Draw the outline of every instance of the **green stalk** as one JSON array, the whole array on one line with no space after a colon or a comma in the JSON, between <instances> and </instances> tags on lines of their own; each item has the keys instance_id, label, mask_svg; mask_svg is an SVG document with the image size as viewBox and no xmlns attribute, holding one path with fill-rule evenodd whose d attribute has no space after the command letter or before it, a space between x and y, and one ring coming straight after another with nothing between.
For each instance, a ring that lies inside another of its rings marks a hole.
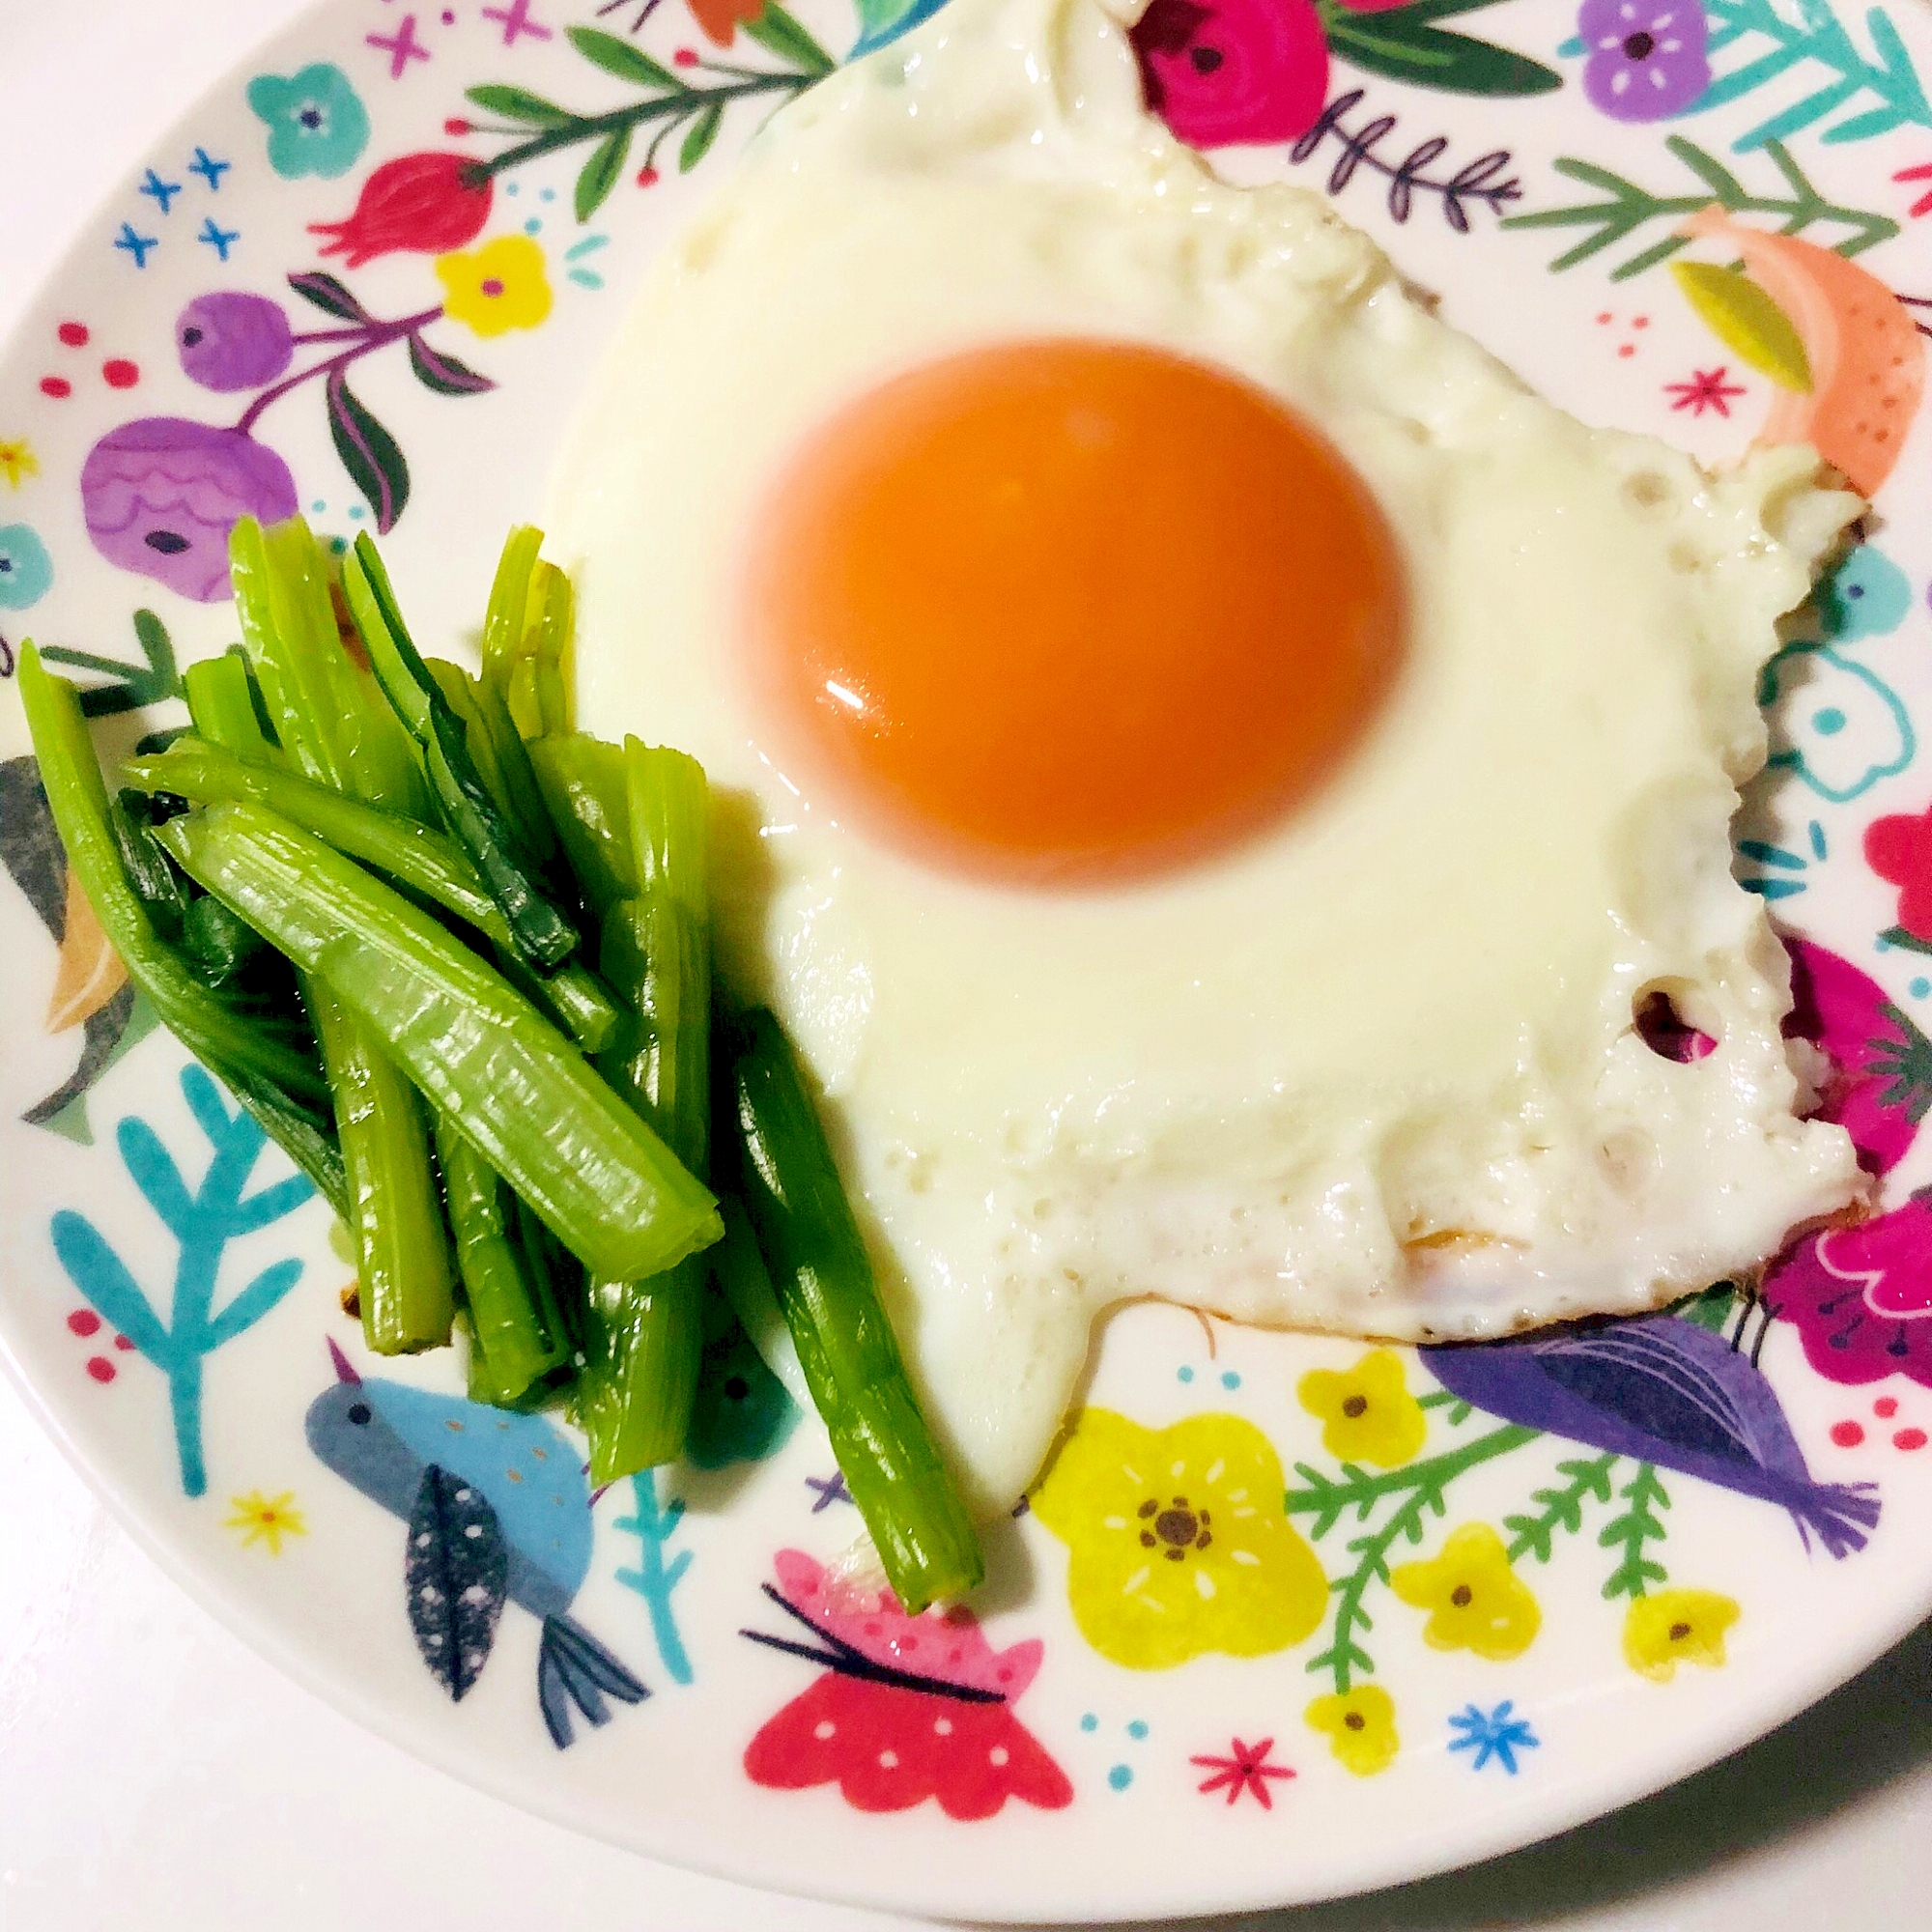
<instances>
[{"instance_id":1,"label":"green stalk","mask_svg":"<svg viewBox=\"0 0 1932 1932\"><path fill-rule=\"evenodd\" d=\"M259 695L245 657L233 651L192 665L183 673L183 684L195 732L207 743L223 748L241 758L270 759L275 751L267 738L257 707Z\"/></svg>"},{"instance_id":2,"label":"green stalk","mask_svg":"<svg viewBox=\"0 0 1932 1932\"><path fill-rule=\"evenodd\" d=\"M532 589L533 597L541 597L539 620L535 629L532 659L539 729L525 736L556 736L575 732L574 686L575 597L569 577L554 565L539 562Z\"/></svg>"},{"instance_id":3,"label":"green stalk","mask_svg":"<svg viewBox=\"0 0 1932 1932\"><path fill-rule=\"evenodd\" d=\"M250 518L239 523L230 541L237 613L277 738L294 765L314 783L362 803L420 820L430 809L414 752L373 681L346 650L324 552L298 517L265 530ZM447 1341L453 1301L452 1267L436 1192L427 1119L403 1076L327 987L300 981L331 1087L348 1175L365 1338L379 1352L403 1352Z\"/></svg>"},{"instance_id":4,"label":"green stalk","mask_svg":"<svg viewBox=\"0 0 1932 1932\"><path fill-rule=\"evenodd\" d=\"M774 1014L760 1008L742 1015L730 1030L729 1097L738 1145L739 1189L812 1396L850 1492L867 1524L895 1592L909 1613L963 1596L983 1575L983 1556L964 1499L921 1411L833 1155L793 1049Z\"/></svg>"},{"instance_id":5,"label":"green stalk","mask_svg":"<svg viewBox=\"0 0 1932 1932\"><path fill-rule=\"evenodd\" d=\"M627 1009L625 1031L598 1066L695 1174L708 1165L710 986L707 901L708 790L701 767L680 753L647 748L633 738L625 747L626 810L639 895L614 904L606 915L599 966ZM590 1325L578 1413L589 1439L593 1482L608 1482L677 1457L688 1434L701 1354L702 1267L686 1267L654 1281L597 1281L590 1295Z\"/></svg>"},{"instance_id":6,"label":"green stalk","mask_svg":"<svg viewBox=\"0 0 1932 1932\"><path fill-rule=\"evenodd\" d=\"M559 1338L547 1330L500 1179L445 1117L438 1117L436 1144L472 1337L471 1394L488 1387L497 1406L515 1401L568 1361L568 1352Z\"/></svg>"},{"instance_id":7,"label":"green stalk","mask_svg":"<svg viewBox=\"0 0 1932 1932\"><path fill-rule=\"evenodd\" d=\"M34 644L23 647L17 679L44 789L71 870L86 894L106 937L127 965L130 979L189 1051L217 1076L341 1213L347 1207L349 1190L329 1107L329 1090L313 1055L235 1011L231 1003L206 985L157 931L123 863L123 834L132 831L107 791L74 688L45 672Z\"/></svg>"},{"instance_id":8,"label":"green stalk","mask_svg":"<svg viewBox=\"0 0 1932 1932\"><path fill-rule=\"evenodd\" d=\"M430 782L447 826L476 867L516 939L519 954L536 971L556 968L578 945L577 931L551 897L537 864L481 774L463 723L452 709L406 630L380 555L366 535L359 538L345 569L345 589L380 683L396 715L419 743Z\"/></svg>"},{"instance_id":9,"label":"green stalk","mask_svg":"<svg viewBox=\"0 0 1932 1932\"><path fill-rule=\"evenodd\" d=\"M601 917L613 903L636 895L639 883L630 832L629 798L624 753L620 748L584 734L542 738L527 747L549 816L589 911Z\"/></svg>"},{"instance_id":10,"label":"green stalk","mask_svg":"<svg viewBox=\"0 0 1932 1932\"><path fill-rule=\"evenodd\" d=\"M376 1353L393 1355L444 1346L449 1342L455 1293L434 1171L423 1156L429 1126L419 1098L405 1073L378 1047L376 1035L356 1018L325 979L310 975L306 994L333 1091L344 1159L352 1183L350 1226L356 1241L360 1310L365 1341Z\"/></svg>"},{"instance_id":11,"label":"green stalk","mask_svg":"<svg viewBox=\"0 0 1932 1932\"><path fill-rule=\"evenodd\" d=\"M505 692L513 665L524 653L524 640L531 583L543 539L542 531L530 526L513 526L505 540L492 586L484 624L481 652L484 682Z\"/></svg>"},{"instance_id":12,"label":"green stalk","mask_svg":"<svg viewBox=\"0 0 1932 1932\"><path fill-rule=\"evenodd\" d=\"M619 1009L592 974L573 962L548 978L515 966L516 948L507 924L467 855L447 837L412 819L346 797L279 767L247 763L212 745L184 738L156 756L130 761L124 773L141 790L173 794L196 804L246 801L261 805L479 930L502 952L519 987L561 1021L586 1054L602 1052L619 1027Z\"/></svg>"},{"instance_id":13,"label":"green stalk","mask_svg":"<svg viewBox=\"0 0 1932 1932\"><path fill-rule=\"evenodd\" d=\"M260 930L302 970L320 979L571 1250L601 1277L642 1279L711 1244L722 1231L714 1198L584 1063L567 1039L499 975L409 900L298 828L254 805L224 803L174 819L156 834L184 869Z\"/></svg>"}]
</instances>

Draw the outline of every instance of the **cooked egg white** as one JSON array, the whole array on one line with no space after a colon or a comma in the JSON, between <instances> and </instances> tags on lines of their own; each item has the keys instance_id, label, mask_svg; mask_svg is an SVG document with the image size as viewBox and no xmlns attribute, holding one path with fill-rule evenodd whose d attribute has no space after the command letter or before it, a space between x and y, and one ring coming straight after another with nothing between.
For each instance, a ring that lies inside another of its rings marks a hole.
<instances>
[{"instance_id":1,"label":"cooked egg white","mask_svg":"<svg viewBox=\"0 0 1932 1932\"><path fill-rule=\"evenodd\" d=\"M1795 1224L1844 1208L1861 1186L1847 1136L1794 1117L1786 963L1758 902L1731 880L1728 819L1766 749L1753 680L1858 500L1823 486L1807 451L1777 448L1716 476L1656 440L1582 427L1411 298L1378 249L1307 191L1225 186L1145 112L1124 34L1092 0L956 0L914 36L833 76L770 125L724 189L661 259L582 410L556 475L548 526L581 584L581 712L587 728L678 746L703 760L718 794L718 955L736 989L774 1004L822 1081L839 1153L927 1404L986 1504L1010 1501L1036 1472L1074 1388L1095 1314L1123 1297L1156 1295L1251 1321L1406 1339L1489 1336L1567 1315L1637 1310L1759 1263ZM1391 532L1408 613L1400 667L1320 783L1244 836L1179 863L1059 890L951 864L883 818L773 705L744 641L746 580L803 450L883 380L992 345L1064 340L1143 344L1236 377L1318 427L1362 483ZM1684 1063L1647 1047L1633 1011L1661 989L1717 1049Z\"/></svg>"}]
</instances>

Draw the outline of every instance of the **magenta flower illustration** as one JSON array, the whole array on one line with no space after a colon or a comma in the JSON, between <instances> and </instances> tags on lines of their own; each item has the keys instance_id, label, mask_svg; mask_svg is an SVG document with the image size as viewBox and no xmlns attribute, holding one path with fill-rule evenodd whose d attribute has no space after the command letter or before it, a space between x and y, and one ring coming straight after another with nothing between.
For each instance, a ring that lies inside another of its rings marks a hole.
<instances>
[{"instance_id":1,"label":"magenta flower illustration","mask_svg":"<svg viewBox=\"0 0 1932 1932\"><path fill-rule=\"evenodd\" d=\"M1805 1236L1772 1266L1761 1286L1766 1304L1776 1319L1796 1325L1811 1369L1833 1382L1857 1385L1900 1374L1932 1388L1932 1202L1918 1194L1895 1210L1855 1227L1831 1229Z\"/></svg>"},{"instance_id":2,"label":"magenta flower illustration","mask_svg":"<svg viewBox=\"0 0 1932 1932\"><path fill-rule=\"evenodd\" d=\"M1932 1201L1916 1194L1895 1209L1857 1226L1807 1233L1772 1265L1761 1286L1765 1303L1774 1318L1796 1325L1811 1368L1830 1380L1857 1385L1899 1372L1932 1387ZM1869 977L1848 961L1808 941L1787 941L1792 954L1794 1008L1786 1029L1821 1047L1832 1063L1818 1114L1847 1129L1867 1171L1883 1176L1903 1157L1932 1103L1932 1043Z\"/></svg>"},{"instance_id":3,"label":"magenta flower illustration","mask_svg":"<svg viewBox=\"0 0 1932 1932\"><path fill-rule=\"evenodd\" d=\"M1794 1006L1785 1030L1820 1047L1832 1064L1816 1117L1843 1125L1856 1146L1861 1165L1876 1176L1889 1172L1908 1151L1932 1102L1932 1043L1875 982L1854 964L1811 941L1787 940L1792 959Z\"/></svg>"},{"instance_id":4,"label":"magenta flower illustration","mask_svg":"<svg viewBox=\"0 0 1932 1932\"><path fill-rule=\"evenodd\" d=\"M1582 76L1585 97L1604 113L1623 122L1651 122L1669 118L1690 108L1704 92L1711 81L1705 14L1699 0L1584 0L1577 18L1577 36L1588 55Z\"/></svg>"},{"instance_id":5,"label":"magenta flower illustration","mask_svg":"<svg viewBox=\"0 0 1932 1932\"><path fill-rule=\"evenodd\" d=\"M292 473L281 457L239 428L223 428L176 417L142 418L110 431L94 445L83 467L80 485L85 522L96 548L116 566L154 579L194 602L217 602L230 596L228 540L235 524L245 514L270 524L295 515L298 502Z\"/></svg>"}]
</instances>

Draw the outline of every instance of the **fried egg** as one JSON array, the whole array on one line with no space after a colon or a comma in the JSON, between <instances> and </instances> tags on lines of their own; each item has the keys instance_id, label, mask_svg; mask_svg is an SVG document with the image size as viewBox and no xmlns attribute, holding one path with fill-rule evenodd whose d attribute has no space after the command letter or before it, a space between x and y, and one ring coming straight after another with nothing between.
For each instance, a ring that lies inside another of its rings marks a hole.
<instances>
[{"instance_id":1,"label":"fried egg","mask_svg":"<svg viewBox=\"0 0 1932 1932\"><path fill-rule=\"evenodd\" d=\"M1654 440L1587 427L1542 400L1413 296L1374 244L1294 186L1227 186L1147 113L1123 29L1092 0L956 0L911 37L837 73L776 118L655 267L567 441L548 522L581 586L581 713L587 729L678 746L703 760L717 793L718 958L735 993L774 1004L821 1082L836 1145L926 1405L987 1507L1013 1499L1051 1445L1101 1310L1148 1294L1254 1321L1401 1339L1482 1337L1581 1313L1638 1310L1759 1263L1794 1225L1843 1208L1861 1189L1848 1137L1796 1116L1800 1089L1780 1035L1789 973L1759 902L1731 880L1728 820L1766 750L1753 681L1859 500L1827 485L1810 451L1780 447L1715 475Z\"/></svg>"}]
</instances>

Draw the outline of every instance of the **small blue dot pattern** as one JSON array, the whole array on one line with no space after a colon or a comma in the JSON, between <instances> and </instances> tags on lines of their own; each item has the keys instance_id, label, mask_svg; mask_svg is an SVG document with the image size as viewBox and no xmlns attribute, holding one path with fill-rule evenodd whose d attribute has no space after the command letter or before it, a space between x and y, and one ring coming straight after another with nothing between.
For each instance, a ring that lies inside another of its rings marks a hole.
<instances>
[{"instance_id":1,"label":"small blue dot pattern","mask_svg":"<svg viewBox=\"0 0 1932 1932\"><path fill-rule=\"evenodd\" d=\"M1131 1768L1124 1764L1117 1764L1108 1771L1108 1782L1111 1788L1117 1792L1125 1790L1132 1781L1133 1774Z\"/></svg>"}]
</instances>

